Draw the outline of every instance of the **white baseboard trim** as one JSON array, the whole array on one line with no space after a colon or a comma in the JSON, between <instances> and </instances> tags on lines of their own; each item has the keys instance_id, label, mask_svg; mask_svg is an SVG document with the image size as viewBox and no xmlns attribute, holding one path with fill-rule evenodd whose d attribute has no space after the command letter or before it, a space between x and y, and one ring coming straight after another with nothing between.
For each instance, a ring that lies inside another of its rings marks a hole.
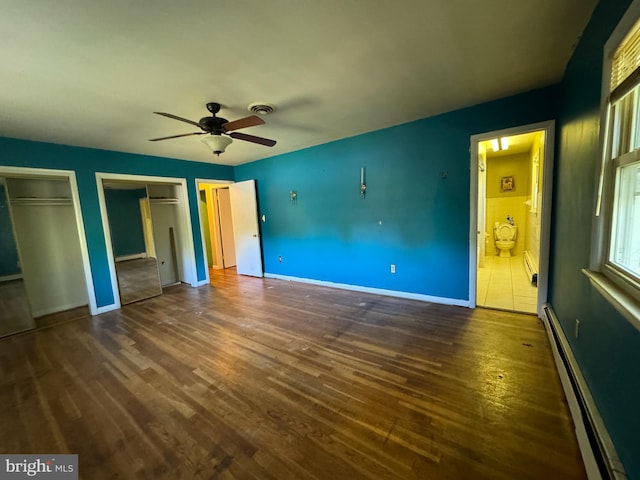
<instances>
[{"instance_id":1,"label":"white baseboard trim","mask_svg":"<svg viewBox=\"0 0 640 480\"><path fill-rule=\"evenodd\" d=\"M137 259L143 259L148 257L146 253L142 253L134 254L115 257L114 260L116 263L118 262Z\"/></svg>"},{"instance_id":2,"label":"white baseboard trim","mask_svg":"<svg viewBox=\"0 0 640 480\"><path fill-rule=\"evenodd\" d=\"M610 479L619 480L626 480L627 476L603 421L600 415L561 326L551 305L547 303L543 307L542 319L546 328L554 358L575 427L576 435L588 478L592 480Z\"/></svg>"},{"instance_id":3,"label":"white baseboard trim","mask_svg":"<svg viewBox=\"0 0 640 480\"><path fill-rule=\"evenodd\" d=\"M6 282L11 281L18 280L23 278L23 275L21 274L16 274L12 275L0 276L0 282Z\"/></svg>"},{"instance_id":4,"label":"white baseboard trim","mask_svg":"<svg viewBox=\"0 0 640 480\"><path fill-rule=\"evenodd\" d=\"M47 315L65 311L80 307L87 306L87 303L73 303L65 305L61 305L54 307L47 308L35 311L32 312L32 316L35 318L41 317Z\"/></svg>"},{"instance_id":5,"label":"white baseboard trim","mask_svg":"<svg viewBox=\"0 0 640 480\"><path fill-rule=\"evenodd\" d=\"M469 307L469 301L465 300L431 296L422 294L383 289L331 282L326 281L268 273L264 273L264 277L270 278L324 286L341 289L389 296L401 298L410 299L433 303L448 305Z\"/></svg>"},{"instance_id":6,"label":"white baseboard trim","mask_svg":"<svg viewBox=\"0 0 640 480\"><path fill-rule=\"evenodd\" d=\"M210 284L210 281L206 279L202 280L200 280L190 285L193 287L198 287Z\"/></svg>"},{"instance_id":7,"label":"white baseboard trim","mask_svg":"<svg viewBox=\"0 0 640 480\"><path fill-rule=\"evenodd\" d=\"M122 307L117 303L113 303L115 304L112 304L100 307L97 307L96 312L94 315L97 315L120 309Z\"/></svg>"}]
</instances>

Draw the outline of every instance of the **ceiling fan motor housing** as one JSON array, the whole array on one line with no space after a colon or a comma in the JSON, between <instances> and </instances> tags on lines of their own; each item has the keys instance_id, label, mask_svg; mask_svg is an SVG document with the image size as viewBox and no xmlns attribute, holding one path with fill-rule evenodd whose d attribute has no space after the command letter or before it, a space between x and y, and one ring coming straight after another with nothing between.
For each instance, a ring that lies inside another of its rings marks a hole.
<instances>
[{"instance_id":1,"label":"ceiling fan motor housing","mask_svg":"<svg viewBox=\"0 0 640 480\"><path fill-rule=\"evenodd\" d=\"M215 134L219 134L223 133L224 129L223 130L222 125L228 123L228 120L220 117L211 116L213 117L204 117L200 119L199 123L205 131Z\"/></svg>"}]
</instances>

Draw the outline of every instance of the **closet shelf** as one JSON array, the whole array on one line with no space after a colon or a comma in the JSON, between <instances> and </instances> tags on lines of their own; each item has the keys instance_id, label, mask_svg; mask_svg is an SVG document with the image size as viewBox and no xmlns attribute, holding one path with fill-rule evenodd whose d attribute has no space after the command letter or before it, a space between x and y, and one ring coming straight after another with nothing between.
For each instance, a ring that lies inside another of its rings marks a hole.
<instances>
[{"instance_id":1,"label":"closet shelf","mask_svg":"<svg viewBox=\"0 0 640 480\"><path fill-rule=\"evenodd\" d=\"M73 203L71 198L67 197L18 197L14 198L10 198L10 203L13 205L72 205Z\"/></svg>"}]
</instances>

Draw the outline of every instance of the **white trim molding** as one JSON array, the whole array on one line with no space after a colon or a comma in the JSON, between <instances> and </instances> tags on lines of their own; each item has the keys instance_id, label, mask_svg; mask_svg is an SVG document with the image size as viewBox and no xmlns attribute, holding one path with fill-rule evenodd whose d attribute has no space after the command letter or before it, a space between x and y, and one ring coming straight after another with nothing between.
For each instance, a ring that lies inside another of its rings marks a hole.
<instances>
[{"instance_id":1,"label":"white trim molding","mask_svg":"<svg viewBox=\"0 0 640 480\"><path fill-rule=\"evenodd\" d=\"M628 293L614 282L602 273L585 269L581 270L589 280L594 288L622 315L638 330L640 330L640 302L632 295Z\"/></svg>"},{"instance_id":2,"label":"white trim molding","mask_svg":"<svg viewBox=\"0 0 640 480\"><path fill-rule=\"evenodd\" d=\"M105 172L95 172L99 205L102 219L103 231L110 273L111 285L114 298L114 304L105 308L116 309L121 308L115 265L115 261L107 213L103 182L116 181L146 184L171 184L176 186L181 213L180 217L180 233L185 240L183 244L183 254L186 259L184 277L185 282L193 286L197 286L197 272L195 258L195 250L193 240L193 232L190 213L190 207L186 179L182 178L111 173Z\"/></svg>"},{"instance_id":3,"label":"white trim molding","mask_svg":"<svg viewBox=\"0 0 640 480\"><path fill-rule=\"evenodd\" d=\"M275 274L265 272L264 277L288 281L292 281L347 290L388 296L400 298L410 299L439 304L457 306L469 307L469 303L467 300L433 296L408 292L383 289L347 284L337 283L313 279Z\"/></svg>"},{"instance_id":4,"label":"white trim molding","mask_svg":"<svg viewBox=\"0 0 640 480\"><path fill-rule=\"evenodd\" d=\"M511 136L538 131L545 131L544 152L544 167L542 179L542 205L538 206L541 217L540 246L540 253L537 284L538 294L536 310L538 316L542 316L542 306L546 302L548 294L548 281L550 246L551 218L553 185L555 129L555 120L542 122L473 135L470 138L470 209L469 232L469 308L476 308L477 277L478 217L478 144L483 141L499 137Z\"/></svg>"},{"instance_id":5,"label":"white trim molding","mask_svg":"<svg viewBox=\"0 0 640 480\"><path fill-rule=\"evenodd\" d=\"M6 176L28 178L51 178L66 179L69 181L77 231L79 239L83 267L89 308L91 315L98 315L98 310L97 303L90 264L80 200L75 171L69 170L47 169L40 168L0 166L0 176Z\"/></svg>"},{"instance_id":6,"label":"white trim molding","mask_svg":"<svg viewBox=\"0 0 640 480\"><path fill-rule=\"evenodd\" d=\"M588 478L592 480L608 479L621 480L626 480L627 476L610 437L571 349L570 345L551 305L547 303L543 307L542 319L548 335L555 362L575 427L576 435Z\"/></svg>"},{"instance_id":7,"label":"white trim molding","mask_svg":"<svg viewBox=\"0 0 640 480\"><path fill-rule=\"evenodd\" d=\"M194 286L199 286L211 283L210 282L210 278L208 264L208 256L205 237L204 226L202 222L202 214L200 202L200 192L201 184L206 185L216 185L225 186L234 183L234 181L228 180L220 180L197 178L195 180L195 185L197 197L197 208L199 224L199 232L202 246L204 267L205 271L205 279L197 282Z\"/></svg>"}]
</instances>

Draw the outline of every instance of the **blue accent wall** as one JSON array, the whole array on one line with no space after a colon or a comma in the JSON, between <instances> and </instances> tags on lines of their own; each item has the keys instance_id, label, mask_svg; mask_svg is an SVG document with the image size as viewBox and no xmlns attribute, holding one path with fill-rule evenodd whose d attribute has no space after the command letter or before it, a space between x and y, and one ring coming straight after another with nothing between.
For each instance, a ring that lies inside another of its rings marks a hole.
<instances>
[{"instance_id":1,"label":"blue accent wall","mask_svg":"<svg viewBox=\"0 0 640 480\"><path fill-rule=\"evenodd\" d=\"M236 167L236 180L256 179L260 214L266 215L266 221L261 224L265 272L274 274L458 300L469 300L470 135L553 119L555 115L555 88L547 88L361 135ZM366 199L360 196L360 168L366 168ZM289 197L290 190L297 191L297 200L292 203ZM396 265L396 274L390 272L390 264Z\"/></svg>"},{"instance_id":2,"label":"blue accent wall","mask_svg":"<svg viewBox=\"0 0 640 480\"><path fill-rule=\"evenodd\" d=\"M199 281L205 278L206 269L200 236L195 178L257 180L259 213L267 216L261 227L265 272L275 274L468 301L469 269L470 135L553 119L557 120L556 133L549 297L630 478L640 478L640 417L637 405L640 394L640 333L591 287L581 270L589 266L596 174L599 158L600 103L603 46L631 0L601 0L569 63L561 84L385 129L234 167L0 138L0 165L76 170L98 307L113 303L95 176L95 171L187 178ZM360 167L366 167L367 194L363 200L359 194ZM581 319L580 336L576 340L572 333L575 319ZM289 191L297 191L297 201L289 200ZM397 274L390 274L390 264L396 264Z\"/></svg>"},{"instance_id":3,"label":"blue accent wall","mask_svg":"<svg viewBox=\"0 0 640 480\"><path fill-rule=\"evenodd\" d=\"M560 90L552 234L552 254L550 270L550 300L559 319L627 472L629 478L640 478L640 416L637 403L640 398L640 333L609 304L591 285L580 269L589 268L591 245L591 227L593 219L596 178L601 154L599 145L600 121L600 107L604 45L631 2L627 0L600 1L567 68ZM579 339L574 339L573 330L576 318L580 320Z\"/></svg>"},{"instance_id":4,"label":"blue accent wall","mask_svg":"<svg viewBox=\"0 0 640 480\"><path fill-rule=\"evenodd\" d=\"M0 185L0 277L16 275L21 274L21 270L19 266L19 258L17 248L15 241L6 192L4 185Z\"/></svg>"},{"instance_id":5,"label":"blue accent wall","mask_svg":"<svg viewBox=\"0 0 640 480\"><path fill-rule=\"evenodd\" d=\"M147 196L146 188L140 189L129 189L125 190L109 189L105 189L105 200L109 222L113 251L115 257L139 254L146 252L139 200Z\"/></svg>"},{"instance_id":6,"label":"blue accent wall","mask_svg":"<svg viewBox=\"0 0 640 480\"><path fill-rule=\"evenodd\" d=\"M197 204L199 198L195 183L196 178L223 180L233 180L233 167L199 162L193 162L148 156L22 140L0 137L0 165L9 166L71 170L75 171L77 180L90 264L98 308L114 304L109 271L107 252L103 232L95 173L100 172L182 178L186 178L187 184L197 270L197 280L206 279L206 268L200 235L200 222L198 216Z\"/></svg>"}]
</instances>

